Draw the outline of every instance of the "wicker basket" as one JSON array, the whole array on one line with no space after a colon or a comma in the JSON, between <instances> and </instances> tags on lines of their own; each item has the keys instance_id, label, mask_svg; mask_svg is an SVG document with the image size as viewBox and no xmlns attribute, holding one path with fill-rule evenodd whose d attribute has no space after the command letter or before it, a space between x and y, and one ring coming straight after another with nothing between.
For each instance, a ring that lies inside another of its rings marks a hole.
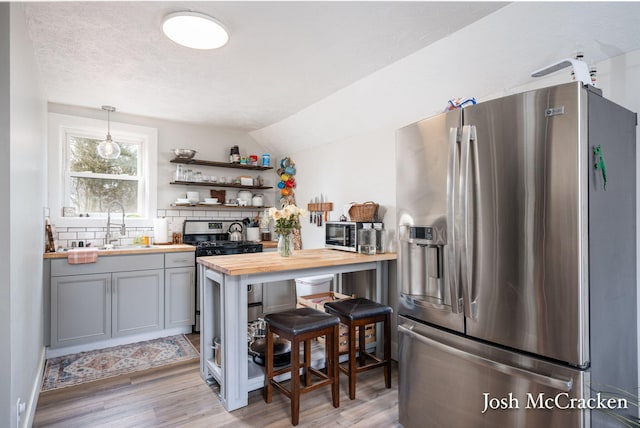
<instances>
[{"instance_id":1,"label":"wicker basket","mask_svg":"<svg viewBox=\"0 0 640 428\"><path fill-rule=\"evenodd\" d=\"M362 204L358 204L354 203L349 210L349 214L351 221L357 221L361 222L374 221L377 219L377 214L379 206L376 202L368 201Z\"/></svg>"}]
</instances>

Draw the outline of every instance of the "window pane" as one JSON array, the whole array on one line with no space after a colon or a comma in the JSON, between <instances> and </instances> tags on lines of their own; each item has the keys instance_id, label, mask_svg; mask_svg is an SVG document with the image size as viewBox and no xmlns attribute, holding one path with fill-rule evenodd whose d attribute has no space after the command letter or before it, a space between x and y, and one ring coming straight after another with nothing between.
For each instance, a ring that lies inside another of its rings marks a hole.
<instances>
[{"instance_id":1,"label":"window pane","mask_svg":"<svg viewBox=\"0 0 640 428\"><path fill-rule=\"evenodd\" d=\"M106 213L108 204L114 199L122 203L127 214L139 214L137 205L138 197L138 181L120 180L102 179L78 177L71 177L70 188L71 205L75 207L78 213Z\"/></svg>"},{"instance_id":2,"label":"window pane","mask_svg":"<svg viewBox=\"0 0 640 428\"><path fill-rule=\"evenodd\" d=\"M121 149L121 154L116 160L109 160L101 158L97 152L97 147L101 140L74 136L69 136L69 170L72 172L88 172L108 174L125 174L133 176L138 176L138 170L139 144L118 142Z\"/></svg>"}]
</instances>

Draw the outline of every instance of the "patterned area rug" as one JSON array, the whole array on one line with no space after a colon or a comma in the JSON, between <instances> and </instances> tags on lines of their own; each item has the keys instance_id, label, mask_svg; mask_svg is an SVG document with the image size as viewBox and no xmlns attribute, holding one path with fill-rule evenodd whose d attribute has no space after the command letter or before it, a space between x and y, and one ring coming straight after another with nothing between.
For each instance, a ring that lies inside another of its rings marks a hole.
<instances>
[{"instance_id":1,"label":"patterned area rug","mask_svg":"<svg viewBox=\"0 0 640 428\"><path fill-rule=\"evenodd\" d=\"M53 358L46 361L42 390L44 391L71 386L133 372L184 361L199 357L198 352L184 335L178 335L93 351L84 352Z\"/></svg>"}]
</instances>

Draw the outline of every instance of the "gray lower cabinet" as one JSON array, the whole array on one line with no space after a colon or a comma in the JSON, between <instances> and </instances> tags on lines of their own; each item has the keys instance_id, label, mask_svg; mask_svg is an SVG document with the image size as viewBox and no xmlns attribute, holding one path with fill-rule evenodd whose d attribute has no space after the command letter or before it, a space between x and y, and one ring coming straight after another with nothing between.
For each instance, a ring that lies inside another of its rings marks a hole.
<instances>
[{"instance_id":1,"label":"gray lower cabinet","mask_svg":"<svg viewBox=\"0 0 640 428\"><path fill-rule=\"evenodd\" d=\"M147 255L132 255L100 256L97 263L73 265L68 263L66 259L52 260L50 268L51 276L51 289L50 304L51 312L50 347L55 348L85 344L122 336L155 331L164 329L165 284L164 254L149 254Z\"/></svg>"},{"instance_id":2,"label":"gray lower cabinet","mask_svg":"<svg viewBox=\"0 0 640 428\"><path fill-rule=\"evenodd\" d=\"M80 344L111 338L111 273L99 274L55 277L51 279L51 347L59 347Z\"/></svg>"},{"instance_id":3,"label":"gray lower cabinet","mask_svg":"<svg viewBox=\"0 0 640 428\"><path fill-rule=\"evenodd\" d=\"M165 253L165 301L164 316L165 328L190 326L195 324L195 303L196 299L195 266L195 252Z\"/></svg>"},{"instance_id":4,"label":"gray lower cabinet","mask_svg":"<svg viewBox=\"0 0 640 428\"><path fill-rule=\"evenodd\" d=\"M152 270L128 272L118 272L112 274L112 337L118 337L126 335L141 333L164 329L164 269Z\"/></svg>"},{"instance_id":5,"label":"gray lower cabinet","mask_svg":"<svg viewBox=\"0 0 640 428\"><path fill-rule=\"evenodd\" d=\"M183 326L189 326L195 324L195 268L192 264L190 267L171 268L165 270L165 328L169 328Z\"/></svg>"},{"instance_id":6,"label":"gray lower cabinet","mask_svg":"<svg viewBox=\"0 0 640 428\"><path fill-rule=\"evenodd\" d=\"M53 259L46 267L50 304L50 338L45 337L45 342L54 348L85 344L125 336L193 325L195 321L195 252L179 252L129 255L99 256L97 263L71 265L64 259Z\"/></svg>"}]
</instances>

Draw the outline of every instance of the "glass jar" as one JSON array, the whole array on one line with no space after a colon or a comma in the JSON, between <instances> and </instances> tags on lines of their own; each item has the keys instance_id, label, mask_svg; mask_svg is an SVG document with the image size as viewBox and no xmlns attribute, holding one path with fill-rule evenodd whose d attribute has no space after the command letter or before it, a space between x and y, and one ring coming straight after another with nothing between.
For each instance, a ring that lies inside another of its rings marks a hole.
<instances>
[{"instance_id":1,"label":"glass jar","mask_svg":"<svg viewBox=\"0 0 640 428\"><path fill-rule=\"evenodd\" d=\"M175 181L185 181L185 179L184 166L181 164L176 165Z\"/></svg>"},{"instance_id":2,"label":"glass jar","mask_svg":"<svg viewBox=\"0 0 640 428\"><path fill-rule=\"evenodd\" d=\"M362 254L372 255L376 255L376 232L371 223L364 223L362 229L358 229L358 252Z\"/></svg>"},{"instance_id":3,"label":"glass jar","mask_svg":"<svg viewBox=\"0 0 640 428\"><path fill-rule=\"evenodd\" d=\"M383 223L373 223L373 227L375 231L376 239L376 247L377 253L383 253L385 252L385 248L386 240L384 234L383 227Z\"/></svg>"}]
</instances>

